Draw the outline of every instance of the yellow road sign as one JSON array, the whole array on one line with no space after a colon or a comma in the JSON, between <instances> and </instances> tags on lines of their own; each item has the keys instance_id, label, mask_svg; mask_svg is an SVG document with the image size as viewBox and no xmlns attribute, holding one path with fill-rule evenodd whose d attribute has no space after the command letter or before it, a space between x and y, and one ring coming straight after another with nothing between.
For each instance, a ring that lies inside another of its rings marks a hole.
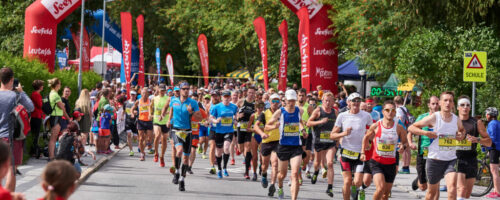
<instances>
[{"instance_id":1,"label":"yellow road sign","mask_svg":"<svg viewBox=\"0 0 500 200\"><path fill-rule=\"evenodd\" d=\"M466 82L486 82L486 78L487 58L487 52L468 51L464 51L464 59L463 80Z\"/></svg>"}]
</instances>

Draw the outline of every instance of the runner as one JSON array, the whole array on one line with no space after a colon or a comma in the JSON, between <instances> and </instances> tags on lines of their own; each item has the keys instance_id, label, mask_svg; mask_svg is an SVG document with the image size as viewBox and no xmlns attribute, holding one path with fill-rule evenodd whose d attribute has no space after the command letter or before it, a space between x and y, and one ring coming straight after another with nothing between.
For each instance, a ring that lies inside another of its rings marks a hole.
<instances>
[{"instance_id":1,"label":"runner","mask_svg":"<svg viewBox=\"0 0 500 200\"><path fill-rule=\"evenodd\" d=\"M396 174L396 146L398 145L398 141L401 140L402 146L401 150L403 151L407 148L406 131L403 126L397 124L394 120L396 113L396 105L391 101L386 101L383 106L385 118L371 125L366 135L364 136L363 141L362 150L368 150L374 148L369 164L372 171L374 182L376 186L376 190L373 196L373 199L388 199ZM363 161L367 161L364 153L361 153L360 159ZM372 147L369 146L369 141L372 141Z\"/></svg>"},{"instance_id":2,"label":"runner","mask_svg":"<svg viewBox=\"0 0 500 200\"><path fill-rule=\"evenodd\" d=\"M254 131L262 137L261 151L262 159L262 166L261 164L262 174L261 183L263 188L268 188L267 171L269 164L271 164L272 170L270 182L271 182L271 186L269 187L268 196L273 197L276 190L275 186L278 169L278 158L276 153L279 142L280 135L279 130L275 126L265 122L270 121L274 113L279 109L280 101L280 97L276 94L272 94L270 98L271 102L270 108L266 109L264 112L259 115L257 120L254 126ZM265 125L264 129L261 128L261 125Z\"/></svg>"},{"instance_id":3,"label":"runner","mask_svg":"<svg viewBox=\"0 0 500 200\"><path fill-rule=\"evenodd\" d=\"M212 123L209 124L211 124L209 130L209 138L208 136L209 142L210 151L209 154L209 160L212 167L209 172L211 174L216 174L215 163L216 163L215 152L216 147L215 140L217 126ZM208 107L209 112L210 114L215 106L213 105L216 105L220 103L220 96L218 91L213 91L211 96L212 100L212 104L211 102L209 109Z\"/></svg>"},{"instance_id":4,"label":"runner","mask_svg":"<svg viewBox=\"0 0 500 200\"><path fill-rule=\"evenodd\" d=\"M446 181L448 197L448 199L456 199L456 171L454 167L456 163L456 141L465 139L465 130L460 119L458 121L458 117L452 113L454 108L454 94L450 91L441 93L439 102L441 110L426 117L420 121L415 123L409 127L409 131L417 135L424 135L429 137L431 141L429 148L428 158L426 162L426 168L428 183L428 190L426 194L426 199L439 199L439 182L444 177ZM426 131L421 129L426 126L429 127L434 127L434 131Z\"/></svg>"},{"instance_id":5,"label":"runner","mask_svg":"<svg viewBox=\"0 0 500 200\"><path fill-rule=\"evenodd\" d=\"M242 152L245 158L245 171L244 175L245 179L250 179L249 175L249 171L252 159L252 155L251 151L250 144L252 140L252 132L247 130L250 116L255 112L255 107L254 103L255 97L255 89L253 86L249 86L246 91L246 98L239 100L237 106L239 107L237 116L238 122L237 135L238 141L239 151Z\"/></svg>"},{"instance_id":6,"label":"runner","mask_svg":"<svg viewBox=\"0 0 500 200\"><path fill-rule=\"evenodd\" d=\"M138 112L137 109L131 109L135 106L134 105L137 100L137 93L135 90L131 90L133 91L130 91L130 99L125 103L125 107L126 121L125 119L126 126L127 138L127 142L130 152L129 151L129 156L134 156L133 145L133 143L132 145L134 139L137 139L138 132L137 127L137 120L136 116Z\"/></svg>"},{"instance_id":7,"label":"runner","mask_svg":"<svg viewBox=\"0 0 500 200\"><path fill-rule=\"evenodd\" d=\"M207 119L203 119L200 123L199 134L200 140L199 142L198 153L201 154L203 159L207 159L206 153L208 148L208 138L209 132ZM206 94L205 96L204 94L202 106L205 109L203 110L208 110L210 109L206 109L210 107L210 100L211 96L208 94Z\"/></svg>"},{"instance_id":8,"label":"runner","mask_svg":"<svg viewBox=\"0 0 500 200\"><path fill-rule=\"evenodd\" d=\"M175 184L179 184L179 191L185 191L185 183L184 181L188 167L189 158L191 151L192 140L191 127L191 116L199 122L202 118L201 114L199 110L198 103L194 100L188 97L189 91L189 84L186 82L182 82L180 85L181 92L179 98L172 98L169 105L171 108L169 112L169 117L172 121L172 131L174 135L175 133L174 139L176 151L175 164L176 171L172 182ZM183 155L182 160L182 167L180 166L181 160L181 155Z\"/></svg>"},{"instance_id":9,"label":"runner","mask_svg":"<svg viewBox=\"0 0 500 200\"><path fill-rule=\"evenodd\" d=\"M303 109L302 120L305 122L309 121L308 120L310 115L316 107L317 103L317 100L311 98L307 100L306 92L307 92L305 88L301 88L298 92L298 95L297 106ZM303 140L303 148L305 152L306 156L303 158L302 169L306 171L306 176L307 178L311 178L310 172L310 167L312 166L312 162L310 162L312 157L311 151L312 149L312 142L313 138L311 137L305 138L307 139L302 138ZM306 126L305 128L307 133L311 135L311 130L310 128ZM300 176L300 180L298 181L302 182L302 176Z\"/></svg>"},{"instance_id":10,"label":"runner","mask_svg":"<svg viewBox=\"0 0 500 200\"><path fill-rule=\"evenodd\" d=\"M142 98L136 101L131 109L134 110L138 108L139 114L138 118L137 127L139 134L139 149L141 154L140 158L140 162L145 160L145 149L147 138L150 133L151 135L153 130L152 115L152 110L151 103L147 97L148 97L148 91L147 87L143 87L145 88L142 88L141 93ZM132 113L131 117L134 118L134 114Z\"/></svg>"},{"instance_id":11,"label":"runner","mask_svg":"<svg viewBox=\"0 0 500 200\"><path fill-rule=\"evenodd\" d=\"M373 122L370 114L364 111L360 110L360 104L362 100L358 93L351 93L348 98L348 104L349 110L338 115L335 125L330 135L330 139L335 140L341 139L341 166L344 183L342 191L344 200L349 200L351 193L355 196L356 191L362 184L362 178L363 164L360 160L360 153L362 153L362 140L367 130L366 125L370 126ZM354 182L352 175L354 172Z\"/></svg>"},{"instance_id":12,"label":"runner","mask_svg":"<svg viewBox=\"0 0 500 200\"><path fill-rule=\"evenodd\" d=\"M478 170L477 145L479 143L484 146L489 147L491 146L491 140L482 121L474 118L470 116L471 104L468 96L460 96L458 99L458 108L459 117L467 133L466 139L457 142L457 150L456 154L457 156L457 200L462 200L469 199L475 182Z\"/></svg>"},{"instance_id":13,"label":"runner","mask_svg":"<svg viewBox=\"0 0 500 200\"><path fill-rule=\"evenodd\" d=\"M417 176L413 182L412 185L413 190L416 190L418 188L423 191L427 190L427 178L425 168L428 155L428 149L430 144L430 140L427 136L423 135L419 135L418 138L419 138L418 145L413 144L412 137L413 133L409 131L407 138L410 148L414 150L418 148L417 153L416 164ZM422 114L417 117L417 122L430 115L431 114L439 111L439 98L435 96L431 96L427 104L428 108L429 108L429 112ZM428 131L433 129L428 127L423 127L422 130Z\"/></svg>"},{"instance_id":14,"label":"runner","mask_svg":"<svg viewBox=\"0 0 500 200\"><path fill-rule=\"evenodd\" d=\"M214 106L211 110L211 116L210 121L216 125L215 136L216 156L218 168L217 174L219 179L223 178L222 177L222 173L224 173L224 176L229 176L227 170L227 164L229 160L230 146L232 139L234 130L233 127L235 116L237 112L237 106L231 103L230 102L230 91L225 91L221 94L223 95L222 102ZM221 166L223 158L224 164L223 172Z\"/></svg>"},{"instance_id":15,"label":"runner","mask_svg":"<svg viewBox=\"0 0 500 200\"><path fill-rule=\"evenodd\" d=\"M497 119L498 115L498 110L494 107L488 107L485 111L486 118L488 122L487 131L489 135L492 140L492 147L489 148L490 162L490 169L498 169L499 165L500 147L500 123ZM487 195L488 198L496 198L500 197L500 178L497 170L492 170L492 175L494 186L494 191Z\"/></svg>"},{"instance_id":16,"label":"runner","mask_svg":"<svg viewBox=\"0 0 500 200\"><path fill-rule=\"evenodd\" d=\"M254 129L258 116L263 113L265 105L263 102L260 102L256 100L255 109L256 107L256 112L251 115L249 121L249 131L252 132L251 151L252 155L252 161L251 159L252 164L253 174L252 181L257 181L257 169L259 169L259 175L261 175L262 170L261 172L262 157L258 154L258 150L262 141L262 137L257 133L254 130ZM265 124L260 124L260 126L261 130L265 128ZM260 157L260 164L258 164L259 159Z\"/></svg>"},{"instance_id":17,"label":"runner","mask_svg":"<svg viewBox=\"0 0 500 200\"><path fill-rule=\"evenodd\" d=\"M192 139L192 152L196 152L197 147L198 149L199 141L199 135L201 124L202 122L197 120L194 116L191 119ZM189 174L193 174L192 169L196 156L196 153L192 153L190 156L189 161L189 165L187 171ZM201 103L199 102L198 101L198 105L202 118L202 120L206 120L208 116ZM197 99L198 94L194 92L191 96L192 99Z\"/></svg>"},{"instance_id":18,"label":"runner","mask_svg":"<svg viewBox=\"0 0 500 200\"><path fill-rule=\"evenodd\" d=\"M291 197L293 200L297 199L300 186L299 183L299 176L300 166L302 162L302 153L303 155L302 142L300 136L301 131L306 139L308 136L301 122L301 116L303 113L302 109L296 106L297 96L295 90L287 90L285 96L286 102L286 106L278 110L273 114L272 119L267 122L271 125L274 125L274 128L279 128L280 135L279 142L277 149L277 155L279 159L278 166L279 171L278 178L278 191L279 199L284 199L283 182L286 176L288 169L288 163L291 167Z\"/></svg>"},{"instance_id":19,"label":"runner","mask_svg":"<svg viewBox=\"0 0 500 200\"><path fill-rule=\"evenodd\" d=\"M167 125L167 118L165 118L161 115L164 107L169 104L170 98L164 94L166 94L166 87L164 84L160 84L158 90L158 95L154 98L152 102L152 106L154 109L153 126L155 138L154 136L154 151L155 149L154 158L153 162L158 162L158 156L160 159L160 167L165 167L164 156L167 146L167 140L169 131ZM161 155L159 156L159 152L158 148L160 140L162 146L161 151Z\"/></svg>"},{"instance_id":20,"label":"runner","mask_svg":"<svg viewBox=\"0 0 500 200\"><path fill-rule=\"evenodd\" d=\"M238 123L234 123L233 126L234 131L230 148L231 160L231 165L235 165L235 154L239 156L240 155L241 155L242 150L241 152L238 144L237 146L238 130ZM243 94L243 93L238 90L235 90L231 95L231 103L236 105L236 106L240 105L238 103L240 98L238 97Z\"/></svg>"},{"instance_id":21,"label":"runner","mask_svg":"<svg viewBox=\"0 0 500 200\"><path fill-rule=\"evenodd\" d=\"M336 151L336 143L334 140L330 140L330 133L334 126L336 118L339 114L333 108L334 95L330 92L323 94L322 105L314 110L311 115L307 123L307 127L312 127L313 131L312 135L315 153L314 156L314 173L311 179L311 183L315 184L317 180L321 163L326 156L327 167L329 169L327 170L328 184L326 192L330 197L333 197L333 190L332 192L334 175L333 162Z\"/></svg>"}]
</instances>

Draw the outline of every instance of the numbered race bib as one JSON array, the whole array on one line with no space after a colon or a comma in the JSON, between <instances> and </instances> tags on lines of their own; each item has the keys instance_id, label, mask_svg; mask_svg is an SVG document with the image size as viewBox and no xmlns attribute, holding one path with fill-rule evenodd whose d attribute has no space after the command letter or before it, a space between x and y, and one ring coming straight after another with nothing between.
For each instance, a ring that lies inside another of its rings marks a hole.
<instances>
[{"instance_id":1,"label":"numbered race bib","mask_svg":"<svg viewBox=\"0 0 500 200\"><path fill-rule=\"evenodd\" d=\"M132 108L126 108L125 110L128 115L131 115L132 114L131 109Z\"/></svg>"},{"instance_id":2,"label":"numbered race bib","mask_svg":"<svg viewBox=\"0 0 500 200\"><path fill-rule=\"evenodd\" d=\"M248 127L248 122L240 122L240 131L246 131Z\"/></svg>"},{"instance_id":3,"label":"numbered race bib","mask_svg":"<svg viewBox=\"0 0 500 200\"><path fill-rule=\"evenodd\" d=\"M439 143L439 149L445 151L452 150L456 149L456 140L454 135L439 135L439 140L438 145Z\"/></svg>"},{"instance_id":4,"label":"numbered race bib","mask_svg":"<svg viewBox=\"0 0 500 200\"><path fill-rule=\"evenodd\" d=\"M459 140L455 140L456 142L456 149L459 150L471 150L472 148L472 142L468 141L470 140L465 139L460 141Z\"/></svg>"},{"instance_id":5,"label":"numbered race bib","mask_svg":"<svg viewBox=\"0 0 500 200\"><path fill-rule=\"evenodd\" d=\"M357 152L352 151L345 149L343 149L342 152L341 156L352 160L356 160L359 159L359 153Z\"/></svg>"},{"instance_id":6,"label":"numbered race bib","mask_svg":"<svg viewBox=\"0 0 500 200\"><path fill-rule=\"evenodd\" d=\"M429 149L428 147L424 147L422 148L423 154L423 158L426 159L427 159L428 155Z\"/></svg>"},{"instance_id":7,"label":"numbered race bib","mask_svg":"<svg viewBox=\"0 0 500 200\"><path fill-rule=\"evenodd\" d=\"M175 131L176 136L182 140L182 141L186 141L186 139L189 133L184 131Z\"/></svg>"},{"instance_id":8,"label":"numbered race bib","mask_svg":"<svg viewBox=\"0 0 500 200\"><path fill-rule=\"evenodd\" d=\"M199 130L199 126L200 126L198 122L191 122L191 127L192 131L198 131Z\"/></svg>"},{"instance_id":9,"label":"numbered race bib","mask_svg":"<svg viewBox=\"0 0 500 200\"><path fill-rule=\"evenodd\" d=\"M221 125L224 126L231 126L233 125L233 121L232 117L225 117L221 119Z\"/></svg>"},{"instance_id":10,"label":"numbered race bib","mask_svg":"<svg viewBox=\"0 0 500 200\"><path fill-rule=\"evenodd\" d=\"M320 133L320 142L327 143L333 143L333 140L330 139L330 132L328 131L324 131Z\"/></svg>"},{"instance_id":11,"label":"numbered race bib","mask_svg":"<svg viewBox=\"0 0 500 200\"><path fill-rule=\"evenodd\" d=\"M284 136L299 136L299 124L297 123L289 123L284 125Z\"/></svg>"}]
</instances>

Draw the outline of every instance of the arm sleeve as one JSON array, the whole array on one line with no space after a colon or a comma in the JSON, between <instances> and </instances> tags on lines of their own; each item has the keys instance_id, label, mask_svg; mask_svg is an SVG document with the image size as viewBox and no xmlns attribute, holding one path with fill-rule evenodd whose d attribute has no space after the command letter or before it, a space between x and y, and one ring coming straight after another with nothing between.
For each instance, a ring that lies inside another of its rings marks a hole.
<instances>
[{"instance_id":1,"label":"arm sleeve","mask_svg":"<svg viewBox=\"0 0 500 200\"><path fill-rule=\"evenodd\" d=\"M31 98L35 108L42 109L43 103L43 101L41 95L37 93L32 93L32 94Z\"/></svg>"},{"instance_id":2,"label":"arm sleeve","mask_svg":"<svg viewBox=\"0 0 500 200\"><path fill-rule=\"evenodd\" d=\"M33 103L29 97L27 96L25 92L21 92L20 95L21 95L20 98L20 103L24 106L27 111L27 112L31 113L34 109L34 107Z\"/></svg>"}]
</instances>

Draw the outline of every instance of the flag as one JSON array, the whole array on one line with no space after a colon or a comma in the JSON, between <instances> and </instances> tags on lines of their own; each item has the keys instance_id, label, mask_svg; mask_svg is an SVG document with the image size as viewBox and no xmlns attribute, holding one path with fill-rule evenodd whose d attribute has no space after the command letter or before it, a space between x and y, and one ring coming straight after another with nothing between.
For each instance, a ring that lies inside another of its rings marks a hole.
<instances>
[{"instance_id":1,"label":"flag","mask_svg":"<svg viewBox=\"0 0 500 200\"><path fill-rule=\"evenodd\" d=\"M144 56L143 47L144 47L143 43L144 23L144 19L143 15L139 15L136 19L137 31L138 31L139 45L140 54L139 57L139 70L138 85L143 87L145 83L144 78L145 80L144 73Z\"/></svg>"},{"instance_id":2,"label":"flag","mask_svg":"<svg viewBox=\"0 0 500 200\"><path fill-rule=\"evenodd\" d=\"M287 21L285 20L284 19L279 27L279 31L281 35L282 39L282 44L280 60L279 71L279 81L278 90L285 92L287 85L287 68L288 48L288 28Z\"/></svg>"},{"instance_id":3,"label":"flag","mask_svg":"<svg viewBox=\"0 0 500 200\"><path fill-rule=\"evenodd\" d=\"M267 92L268 88L268 75L267 46L266 31L265 22L264 18L260 17L259 17L255 19L253 23L258 37L260 52L261 52L262 64L263 76L265 89Z\"/></svg>"},{"instance_id":4,"label":"flag","mask_svg":"<svg viewBox=\"0 0 500 200\"><path fill-rule=\"evenodd\" d=\"M209 61L208 54L207 39L205 35L204 34L200 34L198 38L198 44L197 42L200 58L201 66L204 79L205 88L206 87L208 87L209 82L208 78L209 74Z\"/></svg>"},{"instance_id":5,"label":"flag","mask_svg":"<svg viewBox=\"0 0 500 200\"><path fill-rule=\"evenodd\" d=\"M130 13L128 12L121 12L121 16L122 36L122 52L124 68L126 81L127 96L129 97L131 80L130 79L131 71L131 67L132 61L131 63L132 51L132 17Z\"/></svg>"}]
</instances>

